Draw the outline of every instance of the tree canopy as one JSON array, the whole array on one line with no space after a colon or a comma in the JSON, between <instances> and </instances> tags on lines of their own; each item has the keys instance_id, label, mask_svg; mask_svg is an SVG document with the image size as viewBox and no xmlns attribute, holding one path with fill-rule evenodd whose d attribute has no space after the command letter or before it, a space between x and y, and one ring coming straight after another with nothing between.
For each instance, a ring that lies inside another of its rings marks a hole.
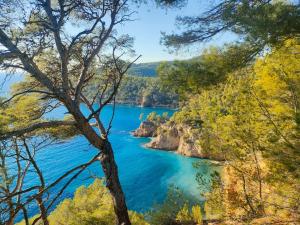
<instances>
[{"instance_id":1,"label":"tree canopy","mask_svg":"<svg viewBox=\"0 0 300 225\"><path fill-rule=\"evenodd\" d=\"M300 88L299 77L299 41L295 39L290 39L282 46L275 48L263 58L257 59L255 64L229 73L225 81L216 86L202 91L197 95L191 96L185 106L170 119L178 123L186 123L191 120L196 120L200 118L203 122L200 128L195 128L200 135L196 141L202 148L210 154L218 154L223 155L228 165L224 171L221 189L212 192L210 205L217 206L222 198L223 202L216 211L224 213L221 218L227 217L233 220L247 220L252 221L259 218L269 217L269 220L286 221L299 219L299 209L296 203L299 199L299 191L297 187L299 183L299 112L299 92ZM221 196L216 195L221 192Z\"/></svg>"},{"instance_id":2,"label":"tree canopy","mask_svg":"<svg viewBox=\"0 0 300 225\"><path fill-rule=\"evenodd\" d=\"M169 62L161 63L157 69L158 75L161 81L161 85L167 89L174 91L182 97L185 95L190 95L199 93L204 89L209 88L222 82L226 79L227 74L245 66L251 62L250 55L252 48L246 44L233 44L231 45L227 45L221 48L211 47L203 51L201 55L190 60Z\"/></svg>"},{"instance_id":3,"label":"tree canopy","mask_svg":"<svg viewBox=\"0 0 300 225\"><path fill-rule=\"evenodd\" d=\"M185 30L181 33L164 34L162 41L166 46L178 48L186 45L209 40L222 32L232 32L238 35L246 42L250 44L253 48L252 54L259 52L266 46L282 43L287 39L294 37L299 37L300 23L300 7L298 1L283 1L261 0L253 0L249 1L239 0L233 0L225 1L221 0L214 3L205 11L201 14L196 16L179 16L175 22ZM174 0L169 1L162 0L158 2L168 5L177 4L181 1Z\"/></svg>"}]
</instances>

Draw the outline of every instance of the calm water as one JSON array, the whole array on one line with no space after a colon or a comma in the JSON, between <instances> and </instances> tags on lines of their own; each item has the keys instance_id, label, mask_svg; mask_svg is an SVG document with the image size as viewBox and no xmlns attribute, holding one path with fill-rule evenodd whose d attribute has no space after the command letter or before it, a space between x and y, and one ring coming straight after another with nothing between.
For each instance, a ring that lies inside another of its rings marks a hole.
<instances>
[{"instance_id":1,"label":"calm water","mask_svg":"<svg viewBox=\"0 0 300 225\"><path fill-rule=\"evenodd\" d=\"M142 145L150 140L146 138L136 138L131 136L130 132L138 127L140 122L139 117L142 112L145 116L151 112L155 111L160 114L164 112L174 113L171 110L158 108L144 108L129 106L117 106L116 112L110 137L119 169L120 180L124 190L129 209L141 212L149 210L153 204L162 202L165 198L168 187L172 184L180 188L187 194L193 196L194 199L200 199L200 191L195 180L196 171L207 175L211 170L211 166L204 160L184 157L175 153L148 149ZM84 137L78 136L64 143L49 147L38 154L38 161L49 183L71 168L87 161L94 155L96 151L87 142ZM67 197L71 197L77 187L84 184L86 185L92 182L91 176L104 176L99 163L95 163L81 176L70 185L65 192L60 200ZM103 113L102 117L106 122L110 116L112 109L109 105ZM53 113L48 117L60 117L63 113L63 108ZM200 169L196 170L193 166L193 162L200 162ZM61 184L51 191L56 191L63 186ZM35 178L31 177L27 182L35 182ZM31 215L37 213L35 209L31 209Z\"/></svg>"}]
</instances>

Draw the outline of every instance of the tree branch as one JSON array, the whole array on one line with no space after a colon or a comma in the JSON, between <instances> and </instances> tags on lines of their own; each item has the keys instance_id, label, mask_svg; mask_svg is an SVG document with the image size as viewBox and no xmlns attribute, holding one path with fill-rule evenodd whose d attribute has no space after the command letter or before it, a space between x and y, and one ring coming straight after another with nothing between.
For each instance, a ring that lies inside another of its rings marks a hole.
<instances>
[{"instance_id":1,"label":"tree branch","mask_svg":"<svg viewBox=\"0 0 300 225\"><path fill-rule=\"evenodd\" d=\"M72 126L76 125L76 122L74 121L46 121L48 122L43 122L31 125L27 127L20 129L7 132L4 134L0 134L0 140L4 140L11 137L16 136L21 136L27 133L29 133L39 129L51 128L59 126Z\"/></svg>"}]
</instances>

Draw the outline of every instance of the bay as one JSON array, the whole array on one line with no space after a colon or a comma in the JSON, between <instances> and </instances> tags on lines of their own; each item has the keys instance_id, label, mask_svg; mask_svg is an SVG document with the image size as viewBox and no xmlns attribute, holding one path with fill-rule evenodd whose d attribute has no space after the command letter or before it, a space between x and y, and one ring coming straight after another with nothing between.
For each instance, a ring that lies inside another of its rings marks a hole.
<instances>
[{"instance_id":1,"label":"bay","mask_svg":"<svg viewBox=\"0 0 300 225\"><path fill-rule=\"evenodd\" d=\"M116 161L118 165L120 180L127 199L128 209L140 212L144 212L149 210L155 204L160 203L165 199L169 186L173 185L179 188L188 196L198 201L202 200L200 194L210 187L205 187L199 188L195 178L198 172L207 177L214 168L207 160L186 157L170 152L145 148L143 145L149 141L149 138L137 138L132 136L131 132L139 126L140 122L139 118L142 113L144 118L150 113L154 111L160 114L167 112L171 115L175 112L169 109L161 108L144 108L133 106L117 105L111 131L109 138L113 147ZM37 159L48 184L50 183L65 172L76 166L86 162L96 154L96 150L81 136L78 136L62 143L48 146L37 155ZM82 185L88 185L97 177L103 177L103 173L100 165L98 162L94 164L79 177L70 184L59 200L59 201L72 196L76 189ZM112 106L107 106L102 113L102 118L106 125L111 118ZM65 111L62 107L48 115L49 118L63 117ZM30 176L26 180L28 186L36 182L36 177ZM53 193L58 192L64 183L63 181L50 191ZM30 211L31 216L39 212L33 207ZM194 162L198 164L197 169L193 167Z\"/></svg>"}]
</instances>

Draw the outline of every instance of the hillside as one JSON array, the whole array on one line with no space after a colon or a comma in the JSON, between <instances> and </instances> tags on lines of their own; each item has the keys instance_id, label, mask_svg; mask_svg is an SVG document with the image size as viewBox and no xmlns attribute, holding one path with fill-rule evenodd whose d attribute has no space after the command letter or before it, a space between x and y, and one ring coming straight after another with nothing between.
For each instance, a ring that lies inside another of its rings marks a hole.
<instances>
[{"instance_id":1,"label":"hillside","mask_svg":"<svg viewBox=\"0 0 300 225\"><path fill-rule=\"evenodd\" d=\"M156 69L160 63L161 62L152 62L150 63L145 63L133 64L129 70L128 69L128 74L131 75L136 76L149 77L153 77L157 75L156 73Z\"/></svg>"},{"instance_id":2,"label":"hillside","mask_svg":"<svg viewBox=\"0 0 300 225\"><path fill-rule=\"evenodd\" d=\"M123 80L116 96L116 103L123 104L137 105L145 107L165 107L176 108L178 105L178 96L174 92L165 90L160 86L159 81L157 77L148 77L134 76L126 75ZM97 88L98 87L94 85L90 85L86 92L91 93L95 93ZM92 98L91 94L88 98Z\"/></svg>"}]
</instances>

